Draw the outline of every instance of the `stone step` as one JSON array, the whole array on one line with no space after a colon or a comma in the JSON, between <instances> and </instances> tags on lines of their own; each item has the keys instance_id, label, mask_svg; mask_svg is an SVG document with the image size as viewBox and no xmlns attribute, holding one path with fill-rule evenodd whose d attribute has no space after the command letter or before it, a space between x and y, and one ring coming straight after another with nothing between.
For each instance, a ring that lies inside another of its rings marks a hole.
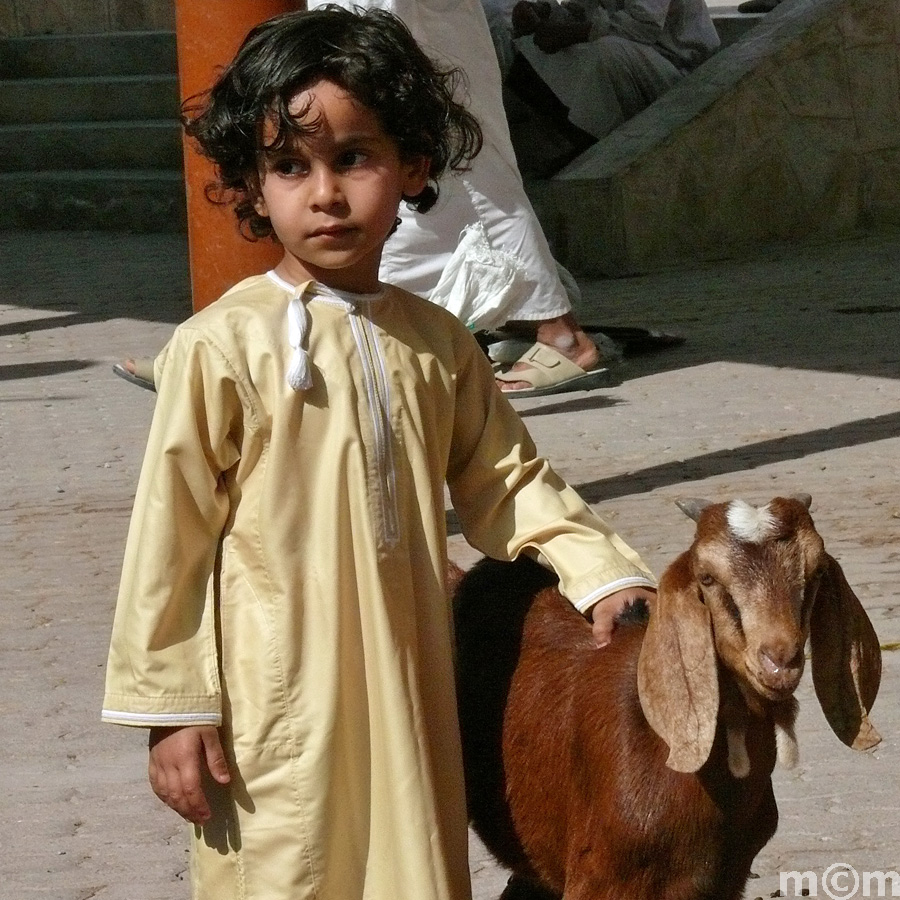
<instances>
[{"instance_id":1,"label":"stone step","mask_svg":"<svg viewBox=\"0 0 900 900\"><path fill-rule=\"evenodd\" d=\"M138 231L184 230L185 221L180 132L178 124L177 61L174 32L159 31L87 35L55 35L0 39L0 183L13 208L12 225L25 228L126 229ZM759 16L740 17L732 8L712 11L724 46L754 25Z\"/></svg>"},{"instance_id":2,"label":"stone step","mask_svg":"<svg viewBox=\"0 0 900 900\"><path fill-rule=\"evenodd\" d=\"M4 172L53 170L108 169L167 169L180 172L182 161L180 130L176 121L123 121L87 123L82 122L0 126L0 158Z\"/></svg>"},{"instance_id":3,"label":"stone step","mask_svg":"<svg viewBox=\"0 0 900 900\"><path fill-rule=\"evenodd\" d=\"M116 76L135 75L171 75L178 71L174 32L168 31L143 31L80 35L42 35L0 39L0 79Z\"/></svg>"},{"instance_id":4,"label":"stone step","mask_svg":"<svg viewBox=\"0 0 900 900\"><path fill-rule=\"evenodd\" d=\"M179 107L178 80L176 75L132 75L128 76L98 76L65 78L13 79L0 81L0 125L64 122L98 122L120 120L176 120Z\"/></svg>"},{"instance_id":5,"label":"stone step","mask_svg":"<svg viewBox=\"0 0 900 900\"><path fill-rule=\"evenodd\" d=\"M17 228L169 231L185 229L185 207L174 33L161 31L87 35L61 35L0 39L0 188L11 211L8 226Z\"/></svg>"},{"instance_id":6,"label":"stone step","mask_svg":"<svg viewBox=\"0 0 900 900\"><path fill-rule=\"evenodd\" d=\"M182 231L186 229L186 220L183 178L178 171L142 170L95 170L91 171L28 171L0 174L0 186L4 199L6 228L50 230L109 230L139 232Z\"/></svg>"}]
</instances>

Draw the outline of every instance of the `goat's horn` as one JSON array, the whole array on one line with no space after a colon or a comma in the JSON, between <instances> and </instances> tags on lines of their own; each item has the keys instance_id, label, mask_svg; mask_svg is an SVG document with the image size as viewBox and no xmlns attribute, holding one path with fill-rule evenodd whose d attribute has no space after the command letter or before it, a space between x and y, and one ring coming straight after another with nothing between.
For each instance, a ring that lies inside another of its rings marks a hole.
<instances>
[{"instance_id":1,"label":"goat's horn","mask_svg":"<svg viewBox=\"0 0 900 900\"><path fill-rule=\"evenodd\" d=\"M811 506L812 500L811 495L805 492L798 492L792 494L790 498L800 502L809 510Z\"/></svg>"},{"instance_id":2,"label":"goat's horn","mask_svg":"<svg viewBox=\"0 0 900 900\"><path fill-rule=\"evenodd\" d=\"M690 518L696 522L703 510L712 504L712 501L698 498L690 498L692 499L676 500L677 507Z\"/></svg>"}]
</instances>

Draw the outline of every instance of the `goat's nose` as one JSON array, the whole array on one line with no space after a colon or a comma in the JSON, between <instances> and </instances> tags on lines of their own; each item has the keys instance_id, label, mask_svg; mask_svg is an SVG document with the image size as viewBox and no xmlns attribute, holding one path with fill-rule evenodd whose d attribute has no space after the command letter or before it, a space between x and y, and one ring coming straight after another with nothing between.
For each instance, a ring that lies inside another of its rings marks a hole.
<instances>
[{"instance_id":1,"label":"goat's nose","mask_svg":"<svg viewBox=\"0 0 900 900\"><path fill-rule=\"evenodd\" d=\"M803 647L794 644L786 645L771 644L760 646L758 656L763 675L768 684L779 689L791 689L796 686L802 673L804 662Z\"/></svg>"}]
</instances>

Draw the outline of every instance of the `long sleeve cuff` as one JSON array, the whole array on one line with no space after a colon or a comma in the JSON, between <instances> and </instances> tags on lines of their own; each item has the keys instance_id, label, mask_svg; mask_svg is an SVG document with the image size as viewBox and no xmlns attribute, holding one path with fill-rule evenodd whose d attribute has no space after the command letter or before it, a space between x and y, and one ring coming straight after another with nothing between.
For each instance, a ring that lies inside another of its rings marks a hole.
<instances>
[{"instance_id":1,"label":"long sleeve cuff","mask_svg":"<svg viewBox=\"0 0 900 900\"><path fill-rule=\"evenodd\" d=\"M188 694L175 694L145 696L108 690L104 697L101 719L104 723L143 727L173 727L207 725L220 725L222 721L220 698L216 695Z\"/></svg>"},{"instance_id":2,"label":"long sleeve cuff","mask_svg":"<svg viewBox=\"0 0 900 900\"><path fill-rule=\"evenodd\" d=\"M104 708L101 713L101 719L104 723L143 727L181 727L203 725L212 725L217 726L221 724L221 716L216 713L207 712L151 713L145 713L131 712Z\"/></svg>"},{"instance_id":3,"label":"long sleeve cuff","mask_svg":"<svg viewBox=\"0 0 900 900\"><path fill-rule=\"evenodd\" d=\"M617 580L598 589L581 598L571 601L577 610L583 614L591 609L594 605L608 596L621 590L637 587L647 588L655 590L657 586L653 580L645 577L634 576Z\"/></svg>"}]
</instances>

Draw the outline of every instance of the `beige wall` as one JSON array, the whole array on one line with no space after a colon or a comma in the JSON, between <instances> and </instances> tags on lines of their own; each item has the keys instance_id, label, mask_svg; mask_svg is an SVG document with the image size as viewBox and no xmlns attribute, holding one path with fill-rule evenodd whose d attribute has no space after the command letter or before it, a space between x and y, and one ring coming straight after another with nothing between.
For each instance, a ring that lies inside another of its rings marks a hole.
<instances>
[{"instance_id":1,"label":"beige wall","mask_svg":"<svg viewBox=\"0 0 900 900\"><path fill-rule=\"evenodd\" d=\"M577 275L619 275L645 272L690 260L747 254L769 242L849 236L866 227L900 227L900 0L786 0L739 43L727 47L647 110L592 148L545 188L549 195L539 213L561 261Z\"/></svg>"},{"instance_id":2,"label":"beige wall","mask_svg":"<svg viewBox=\"0 0 900 900\"><path fill-rule=\"evenodd\" d=\"M174 0L0 0L0 36L13 36L42 34L89 33L115 31L174 29Z\"/></svg>"}]
</instances>

